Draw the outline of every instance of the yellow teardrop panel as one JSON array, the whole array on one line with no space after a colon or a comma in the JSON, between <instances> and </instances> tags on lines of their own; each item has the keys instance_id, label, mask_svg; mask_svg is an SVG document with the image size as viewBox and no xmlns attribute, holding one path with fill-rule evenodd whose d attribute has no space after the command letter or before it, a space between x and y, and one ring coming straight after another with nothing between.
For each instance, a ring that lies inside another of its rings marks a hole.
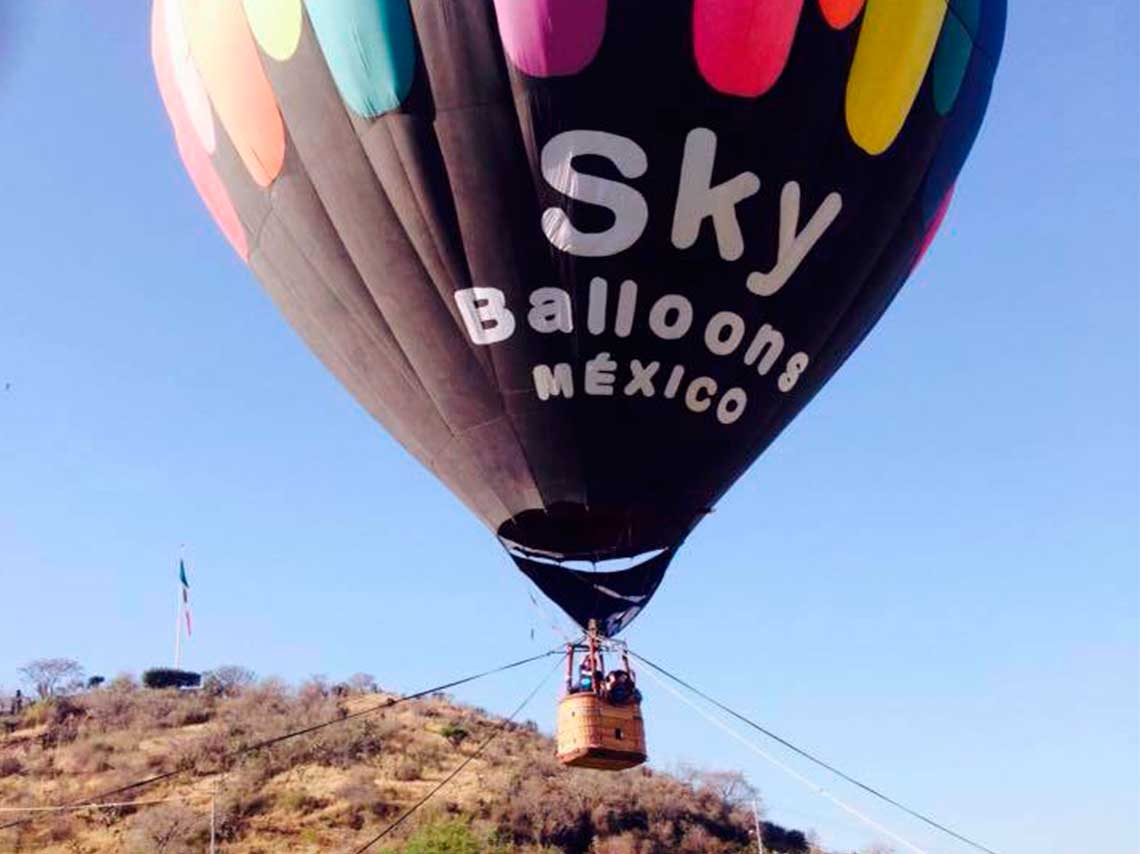
<instances>
[{"instance_id":1,"label":"yellow teardrop panel","mask_svg":"<svg viewBox=\"0 0 1140 854\"><path fill-rule=\"evenodd\" d=\"M933 55L947 7L946 0L868 0L846 91L846 118L850 133L856 144L872 155L880 154L890 147L906 120Z\"/></svg>"},{"instance_id":2,"label":"yellow teardrop panel","mask_svg":"<svg viewBox=\"0 0 1140 854\"><path fill-rule=\"evenodd\" d=\"M292 57L299 43L303 21L302 0L244 0L244 6L248 22L258 44L267 55L278 61L285 61Z\"/></svg>"}]
</instances>

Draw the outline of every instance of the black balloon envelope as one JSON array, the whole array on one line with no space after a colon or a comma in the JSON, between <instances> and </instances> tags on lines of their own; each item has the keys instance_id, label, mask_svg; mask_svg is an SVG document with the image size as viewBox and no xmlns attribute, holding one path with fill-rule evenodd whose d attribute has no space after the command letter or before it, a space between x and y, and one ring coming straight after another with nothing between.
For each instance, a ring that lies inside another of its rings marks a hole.
<instances>
[{"instance_id":1,"label":"black balloon envelope","mask_svg":"<svg viewBox=\"0 0 1140 854\"><path fill-rule=\"evenodd\" d=\"M159 84L188 172L219 225L299 334L364 407L501 538L523 570L580 623L596 618L613 635L642 609L686 535L843 363L889 305L936 232L986 107L1004 32L1005 0L203 0L155 0L152 50ZM630 570L597 574L563 569L560 562L639 557Z\"/></svg>"}]
</instances>

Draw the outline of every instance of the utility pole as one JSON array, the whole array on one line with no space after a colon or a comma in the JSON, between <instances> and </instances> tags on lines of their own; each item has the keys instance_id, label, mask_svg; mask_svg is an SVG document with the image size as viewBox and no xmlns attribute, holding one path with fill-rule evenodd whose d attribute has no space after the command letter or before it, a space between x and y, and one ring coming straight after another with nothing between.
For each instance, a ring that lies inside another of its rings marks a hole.
<instances>
[{"instance_id":1,"label":"utility pole","mask_svg":"<svg viewBox=\"0 0 1140 854\"><path fill-rule=\"evenodd\" d=\"M211 798L210 819L210 835L209 854L216 854L216 814L217 782L215 780Z\"/></svg>"},{"instance_id":2,"label":"utility pole","mask_svg":"<svg viewBox=\"0 0 1140 854\"><path fill-rule=\"evenodd\" d=\"M759 854L765 854L758 811L758 804L755 798L753 800L753 810L757 847Z\"/></svg>"}]
</instances>

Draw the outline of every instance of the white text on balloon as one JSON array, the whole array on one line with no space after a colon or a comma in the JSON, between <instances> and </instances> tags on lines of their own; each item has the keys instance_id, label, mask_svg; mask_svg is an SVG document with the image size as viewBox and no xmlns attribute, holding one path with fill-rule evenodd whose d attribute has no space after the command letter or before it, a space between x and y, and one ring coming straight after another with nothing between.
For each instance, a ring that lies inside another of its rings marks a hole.
<instances>
[{"instance_id":1,"label":"white text on balloon","mask_svg":"<svg viewBox=\"0 0 1140 854\"><path fill-rule=\"evenodd\" d=\"M542 176L553 189L572 200L602 207L613 213L614 223L602 231L585 231L574 225L568 212L552 205L542 213L541 227L550 243L563 252L580 257L610 257L629 249L640 239L649 223L650 209L643 195L632 185L579 171L572 162L579 156L599 156L612 162L622 177L631 180L644 176L650 168L647 153L634 140L617 134L592 130L569 130L556 135L542 148L541 163ZM713 184L717 137L711 129L695 128L687 136L681 166L671 234L672 245L683 251L697 244L703 222L711 218L720 256L725 261L737 261L744 253L745 241L737 213L738 205L760 192L761 178L747 170L726 181ZM749 273L746 280L747 289L758 296L772 296L786 284L839 215L843 206L841 194L830 191L800 230L802 190L795 180L784 183L779 204L777 258L769 271Z\"/></svg>"}]
</instances>

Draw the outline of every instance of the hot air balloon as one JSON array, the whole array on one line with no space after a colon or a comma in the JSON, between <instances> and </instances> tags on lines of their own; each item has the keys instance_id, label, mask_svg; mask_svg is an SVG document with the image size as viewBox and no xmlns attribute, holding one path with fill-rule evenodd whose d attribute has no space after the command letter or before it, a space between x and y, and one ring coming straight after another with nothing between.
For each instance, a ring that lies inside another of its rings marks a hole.
<instances>
[{"instance_id":1,"label":"hot air balloon","mask_svg":"<svg viewBox=\"0 0 1140 854\"><path fill-rule=\"evenodd\" d=\"M611 638L644 608L687 534L842 365L890 304L934 235L986 109L1004 30L1005 0L243 0L155 0L152 25L154 66L182 160L217 224L309 347L368 411L482 520L536 585L577 622ZM564 564L633 559L627 569L592 571Z\"/></svg>"}]
</instances>

